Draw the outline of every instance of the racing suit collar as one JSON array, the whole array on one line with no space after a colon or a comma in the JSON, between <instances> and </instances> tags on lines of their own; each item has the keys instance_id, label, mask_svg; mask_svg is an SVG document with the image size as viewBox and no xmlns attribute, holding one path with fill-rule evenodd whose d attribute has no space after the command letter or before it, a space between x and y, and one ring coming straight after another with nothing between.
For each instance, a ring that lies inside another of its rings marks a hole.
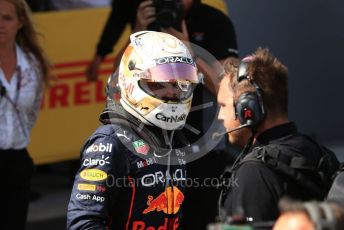
<instances>
[{"instance_id":1,"label":"racing suit collar","mask_svg":"<svg viewBox=\"0 0 344 230\"><path fill-rule=\"evenodd\" d=\"M124 110L122 106L118 105L119 106L112 106L111 109L107 108L101 113L99 119L104 125L109 124L120 124L126 126L136 132L138 136L146 140L152 147L156 146L164 149L169 147L164 138L163 131L161 128L153 126L146 125L142 127L140 121L125 110ZM165 130L166 134L170 137L170 131ZM142 129L138 129L139 126Z\"/></svg>"}]
</instances>

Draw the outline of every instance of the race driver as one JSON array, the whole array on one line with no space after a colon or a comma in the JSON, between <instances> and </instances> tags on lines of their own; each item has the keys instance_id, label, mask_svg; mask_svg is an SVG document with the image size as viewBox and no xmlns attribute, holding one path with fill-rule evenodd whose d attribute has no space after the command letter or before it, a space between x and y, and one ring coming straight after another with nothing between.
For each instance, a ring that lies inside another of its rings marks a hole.
<instances>
[{"instance_id":1,"label":"race driver","mask_svg":"<svg viewBox=\"0 0 344 230\"><path fill-rule=\"evenodd\" d=\"M183 126L190 110L193 90L198 82L197 68L187 47L179 40L171 35L162 32L142 31L131 35L129 44L122 57L118 72L110 77L107 86L107 105L100 117L102 124L87 140L81 151L81 166L75 178L67 213L67 229L173 229L179 229L181 221L181 210L184 198L186 175L185 168L188 145L180 130ZM119 102L116 97L117 79L121 94Z\"/></svg>"}]
</instances>

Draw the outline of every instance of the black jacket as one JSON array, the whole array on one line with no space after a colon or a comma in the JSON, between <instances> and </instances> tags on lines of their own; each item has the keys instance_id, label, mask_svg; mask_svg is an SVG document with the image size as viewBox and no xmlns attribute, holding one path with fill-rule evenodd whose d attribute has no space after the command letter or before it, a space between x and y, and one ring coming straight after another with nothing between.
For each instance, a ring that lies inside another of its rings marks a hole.
<instances>
[{"instance_id":1,"label":"black jacket","mask_svg":"<svg viewBox=\"0 0 344 230\"><path fill-rule=\"evenodd\" d=\"M325 186L317 170L309 170L300 164L300 169L293 170L302 174L306 178L305 183L301 183L292 176L288 176L267 163L267 159L249 160L244 158L243 162L239 166L234 172L232 181L230 191L224 203L224 207L229 216L238 215L253 218L253 221L264 221L276 219L279 213L278 208L278 201L283 196L287 196L295 199L302 200L323 199L326 193L319 195L318 191L312 191L304 184L309 183L320 189ZM277 147L285 153L283 156L286 159L297 159L303 162L314 162L314 165L319 165L320 159L325 155L319 145L306 136L298 133L294 123L288 123L270 129L258 136L256 143L246 157L249 158L253 152L259 152L260 148L266 151L273 151L273 147ZM335 171L338 166L338 162L335 156L331 154L329 161L329 168L324 170Z\"/></svg>"}]
</instances>

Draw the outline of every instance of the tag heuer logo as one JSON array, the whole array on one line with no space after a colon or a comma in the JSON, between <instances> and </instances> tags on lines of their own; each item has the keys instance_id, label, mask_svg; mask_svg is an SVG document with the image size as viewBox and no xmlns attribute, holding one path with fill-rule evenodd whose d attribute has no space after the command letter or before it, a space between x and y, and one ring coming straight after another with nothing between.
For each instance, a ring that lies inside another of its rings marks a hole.
<instances>
[{"instance_id":1,"label":"tag heuer logo","mask_svg":"<svg viewBox=\"0 0 344 230\"><path fill-rule=\"evenodd\" d=\"M142 140L138 140L132 143L134 148L135 148L136 152L142 154L146 155L149 151L150 148L148 144L147 144Z\"/></svg>"}]
</instances>

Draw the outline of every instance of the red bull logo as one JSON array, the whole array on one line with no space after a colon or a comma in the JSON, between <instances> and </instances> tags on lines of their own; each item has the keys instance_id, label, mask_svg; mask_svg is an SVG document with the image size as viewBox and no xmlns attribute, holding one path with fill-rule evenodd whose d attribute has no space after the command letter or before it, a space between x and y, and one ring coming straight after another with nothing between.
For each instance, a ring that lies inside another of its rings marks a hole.
<instances>
[{"instance_id":1,"label":"red bull logo","mask_svg":"<svg viewBox=\"0 0 344 230\"><path fill-rule=\"evenodd\" d=\"M143 214L146 214L150 212L155 211L159 212L162 211L166 214L176 214L179 210L184 200L184 194L175 186L171 187L169 187L162 193L155 198L152 196L148 196L147 199L147 203L148 207L143 211Z\"/></svg>"}]
</instances>

